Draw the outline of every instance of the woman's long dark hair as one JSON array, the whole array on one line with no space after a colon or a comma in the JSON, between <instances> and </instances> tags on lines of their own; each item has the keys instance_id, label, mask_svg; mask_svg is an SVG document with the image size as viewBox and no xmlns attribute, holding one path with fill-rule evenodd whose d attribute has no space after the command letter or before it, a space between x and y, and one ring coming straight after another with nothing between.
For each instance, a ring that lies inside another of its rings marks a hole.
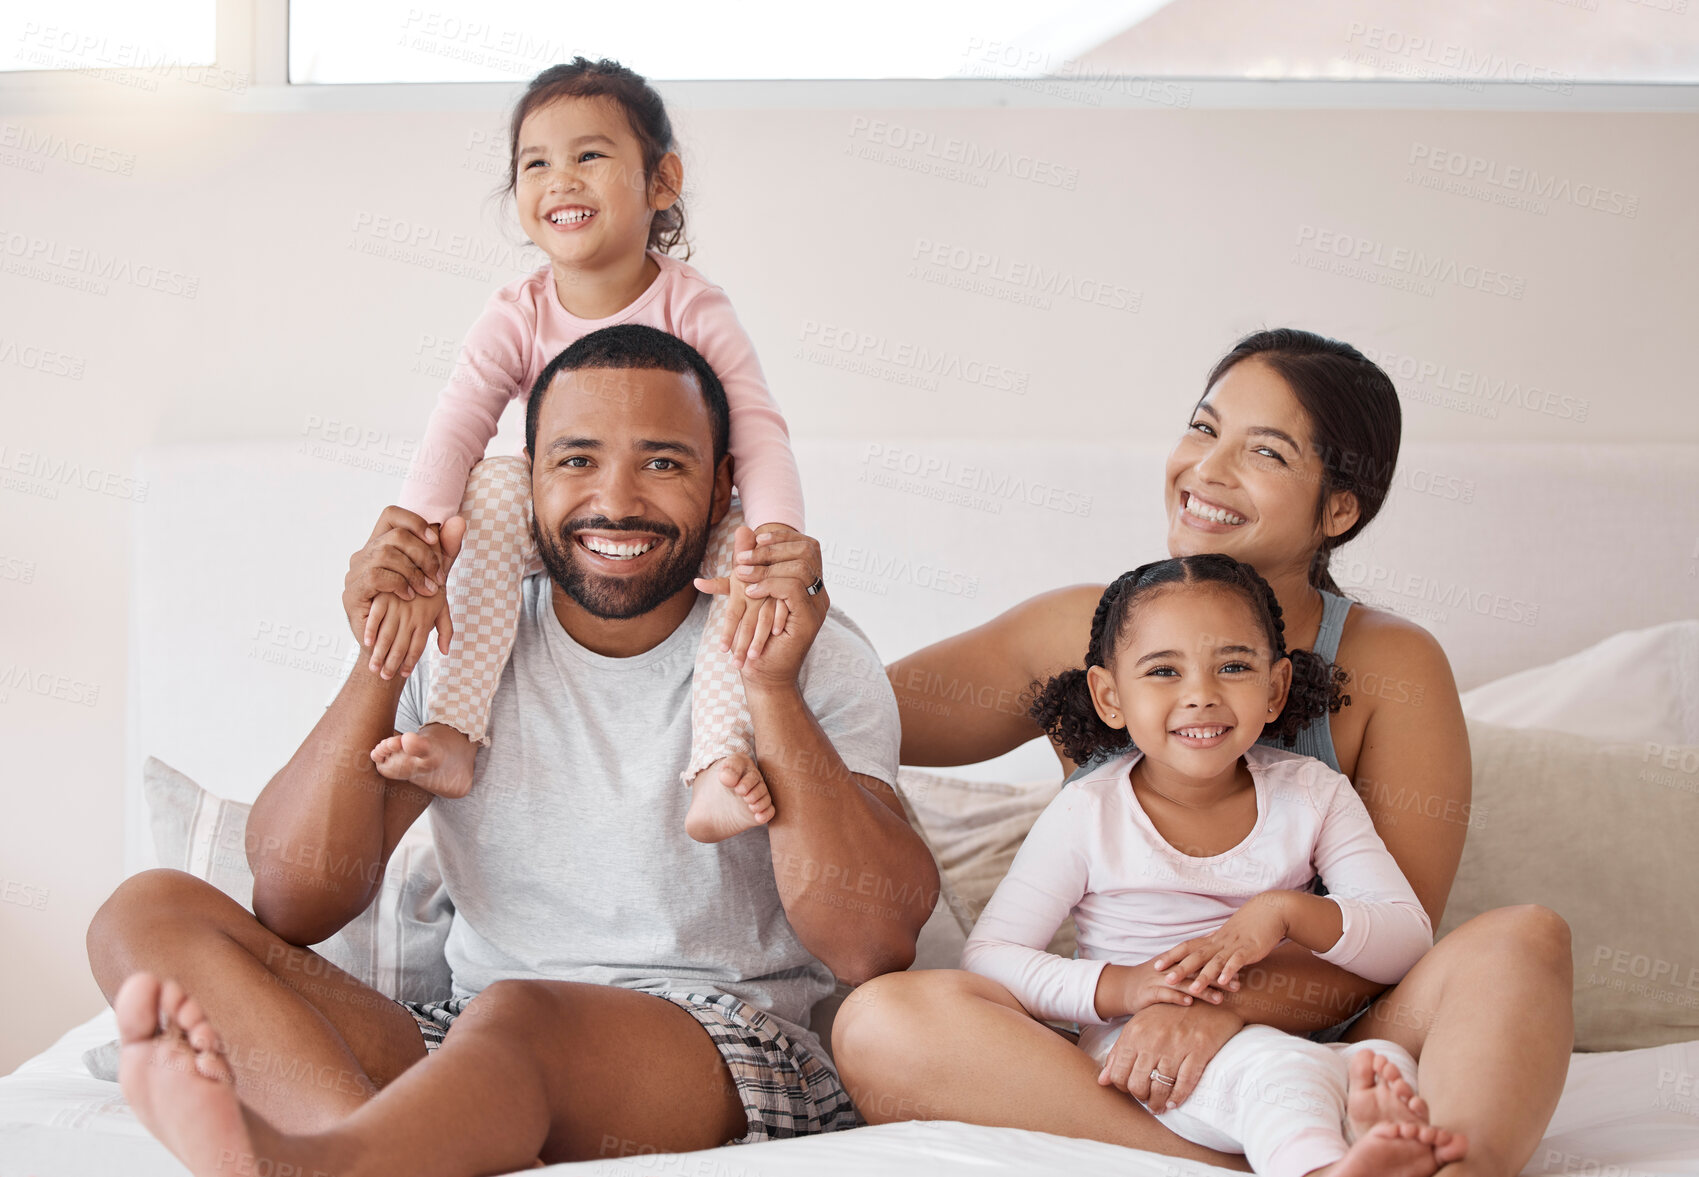
<instances>
[{"instance_id":1,"label":"woman's long dark hair","mask_svg":"<svg viewBox=\"0 0 1699 1177\"><path fill-rule=\"evenodd\" d=\"M1108 667L1140 601L1180 585L1219 585L1242 595L1263 628L1276 662L1285 657L1293 663L1292 682L1283 711L1263 729L1288 744L1309 722L1340 709L1351 701L1343 692L1347 673L1308 650L1286 650L1282 611L1274 591L1253 567L1223 554L1211 553L1155 561L1124 573L1104 590L1093 617L1085 667ZM1127 731L1104 723L1092 702L1086 668L1066 670L1041 684L1036 683L1029 713L1075 764L1084 764L1103 754L1130 750L1133 746Z\"/></svg>"},{"instance_id":2,"label":"woman's long dark hair","mask_svg":"<svg viewBox=\"0 0 1699 1177\"><path fill-rule=\"evenodd\" d=\"M1289 386L1309 420L1313 446L1324 468L1316 510L1316 523L1322 520L1329 497L1339 490L1355 495L1360 513L1354 524L1339 536L1324 538L1311 563L1308 579L1311 586L1343 596L1330 571L1331 553L1360 533L1379 512L1391 487L1401 439L1401 410L1395 387L1384 371L1351 345L1299 329L1285 328L1257 332L1240 340L1210 371L1204 395L1234 366L1253 357L1270 366Z\"/></svg>"},{"instance_id":3,"label":"woman's long dark hair","mask_svg":"<svg viewBox=\"0 0 1699 1177\"><path fill-rule=\"evenodd\" d=\"M663 100L641 75L608 58L593 62L580 55L568 63L552 66L538 74L528 85L511 114L509 131L510 163L504 192L510 196L516 192L520 126L532 112L563 98L609 98L623 109L642 150L643 178L646 186L665 154L676 149L672 127ZM681 194L674 192L675 200L667 209L654 211L650 224L647 247L666 254L682 248L681 257L688 259L691 250L685 235L685 211Z\"/></svg>"}]
</instances>

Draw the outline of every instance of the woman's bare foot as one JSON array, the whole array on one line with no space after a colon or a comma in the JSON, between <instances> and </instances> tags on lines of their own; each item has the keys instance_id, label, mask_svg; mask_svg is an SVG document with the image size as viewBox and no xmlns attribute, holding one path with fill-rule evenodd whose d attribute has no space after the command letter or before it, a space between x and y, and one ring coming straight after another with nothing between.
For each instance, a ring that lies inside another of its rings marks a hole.
<instances>
[{"instance_id":1,"label":"woman's bare foot","mask_svg":"<svg viewBox=\"0 0 1699 1177\"><path fill-rule=\"evenodd\" d=\"M716 843L771 820L775 811L765 780L752 758L734 752L702 770L692 783L692 798L686 821L686 831L692 839L705 843Z\"/></svg>"},{"instance_id":2,"label":"woman's bare foot","mask_svg":"<svg viewBox=\"0 0 1699 1177\"><path fill-rule=\"evenodd\" d=\"M218 1037L197 1001L186 995L180 986L147 973L135 973L124 982L113 1003L120 1034L119 1080L126 1098L143 1125L198 1177L221 1177L234 1171L239 1158L254 1156L249 1128L235 1090L233 1075Z\"/></svg>"},{"instance_id":3,"label":"woman's bare foot","mask_svg":"<svg viewBox=\"0 0 1699 1177\"><path fill-rule=\"evenodd\" d=\"M1351 1145L1345 1157L1331 1165L1313 1171L1307 1177L1430 1177L1442 1166L1436 1152L1442 1147L1452 1145L1452 1134L1431 1125L1407 1121L1399 1122L1385 1121L1371 1127Z\"/></svg>"},{"instance_id":4,"label":"woman's bare foot","mask_svg":"<svg viewBox=\"0 0 1699 1177\"><path fill-rule=\"evenodd\" d=\"M438 723L427 723L415 732L402 734L383 740L372 750L371 757L379 773L390 780L408 781L438 796L451 799L465 797L472 787L476 749L469 737L452 727Z\"/></svg>"}]
</instances>

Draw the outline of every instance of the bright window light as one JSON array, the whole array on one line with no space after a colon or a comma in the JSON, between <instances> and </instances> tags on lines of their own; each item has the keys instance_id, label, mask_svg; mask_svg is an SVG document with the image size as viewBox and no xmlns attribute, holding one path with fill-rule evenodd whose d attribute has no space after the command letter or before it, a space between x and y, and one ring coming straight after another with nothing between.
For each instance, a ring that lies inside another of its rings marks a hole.
<instances>
[{"instance_id":1,"label":"bright window light","mask_svg":"<svg viewBox=\"0 0 1699 1177\"><path fill-rule=\"evenodd\" d=\"M186 67L204 67L215 63L215 0L16 0L0 4L0 71L67 71L118 70L165 76Z\"/></svg>"},{"instance_id":2,"label":"bright window light","mask_svg":"<svg viewBox=\"0 0 1699 1177\"><path fill-rule=\"evenodd\" d=\"M580 56L614 58L652 79L862 79L1045 75L1122 28L1165 6L1166 0L1036 4L1028 0L859 0L855 5L777 0L647 0L632 4L568 5L556 0L485 0L433 3L427 0L379 0L354 6L340 0L290 0L290 80L299 83L506 81L528 79L549 65Z\"/></svg>"},{"instance_id":3,"label":"bright window light","mask_svg":"<svg viewBox=\"0 0 1699 1177\"><path fill-rule=\"evenodd\" d=\"M1398 79L1477 87L1505 83L1563 92L1585 82L1699 82L1699 0L1521 0L1511 5L1462 0L1057 0L1040 4L998 0L659 0L593 5L546 0L290 0L289 77L295 83L500 82L520 81L572 56L613 57L651 79L1066 79L1086 85L1085 102L1112 78Z\"/></svg>"}]
</instances>

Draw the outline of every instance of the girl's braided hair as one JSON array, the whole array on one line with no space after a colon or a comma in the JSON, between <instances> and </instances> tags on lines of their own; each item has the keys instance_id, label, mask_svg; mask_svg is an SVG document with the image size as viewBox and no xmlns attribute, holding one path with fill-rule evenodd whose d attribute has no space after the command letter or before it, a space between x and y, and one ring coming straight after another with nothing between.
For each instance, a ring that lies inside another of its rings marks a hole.
<instances>
[{"instance_id":1,"label":"girl's braided hair","mask_svg":"<svg viewBox=\"0 0 1699 1177\"><path fill-rule=\"evenodd\" d=\"M1292 682L1283 711L1263 729L1288 745L1307 724L1350 703L1343 691L1348 673L1309 650L1286 650L1281 606L1271 587L1251 566L1223 554L1209 553L1148 563L1118 576L1103 592L1093 618L1084 668L1068 669L1042 683L1035 682L1029 713L1072 761L1082 765L1104 754L1131 750L1133 745L1126 729L1111 727L1098 715L1089 691L1087 667L1107 666L1120 645L1137 605L1174 584L1218 584L1241 593L1263 628L1276 662L1287 657L1293 664Z\"/></svg>"}]
</instances>

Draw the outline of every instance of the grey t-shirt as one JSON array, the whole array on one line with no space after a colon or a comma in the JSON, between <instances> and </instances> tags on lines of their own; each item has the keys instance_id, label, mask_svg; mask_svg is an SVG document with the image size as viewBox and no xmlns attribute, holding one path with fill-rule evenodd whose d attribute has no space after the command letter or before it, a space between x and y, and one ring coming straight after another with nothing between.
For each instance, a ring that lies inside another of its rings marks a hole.
<instances>
[{"instance_id":1,"label":"grey t-shirt","mask_svg":"<svg viewBox=\"0 0 1699 1177\"><path fill-rule=\"evenodd\" d=\"M656 647L632 658L609 658L586 650L567 634L554 613L548 576L526 577L515 645L492 702L487 745L477 752L472 789L464 799L435 799L429 813L454 916L446 948L457 995L475 994L497 979L547 979L609 984L641 990L730 994L779 1018L793 1034L806 1028L812 1005L835 987L832 972L799 941L778 899L767 828L758 827L716 844L697 843L683 829L691 792L679 779L689 756L693 665L710 603L703 596L683 623ZM895 783L900 741L898 707L876 654L861 632L833 609L816 637L800 674L802 694L850 771ZM415 731L433 665L423 660L402 691L396 729Z\"/></svg>"}]
</instances>

